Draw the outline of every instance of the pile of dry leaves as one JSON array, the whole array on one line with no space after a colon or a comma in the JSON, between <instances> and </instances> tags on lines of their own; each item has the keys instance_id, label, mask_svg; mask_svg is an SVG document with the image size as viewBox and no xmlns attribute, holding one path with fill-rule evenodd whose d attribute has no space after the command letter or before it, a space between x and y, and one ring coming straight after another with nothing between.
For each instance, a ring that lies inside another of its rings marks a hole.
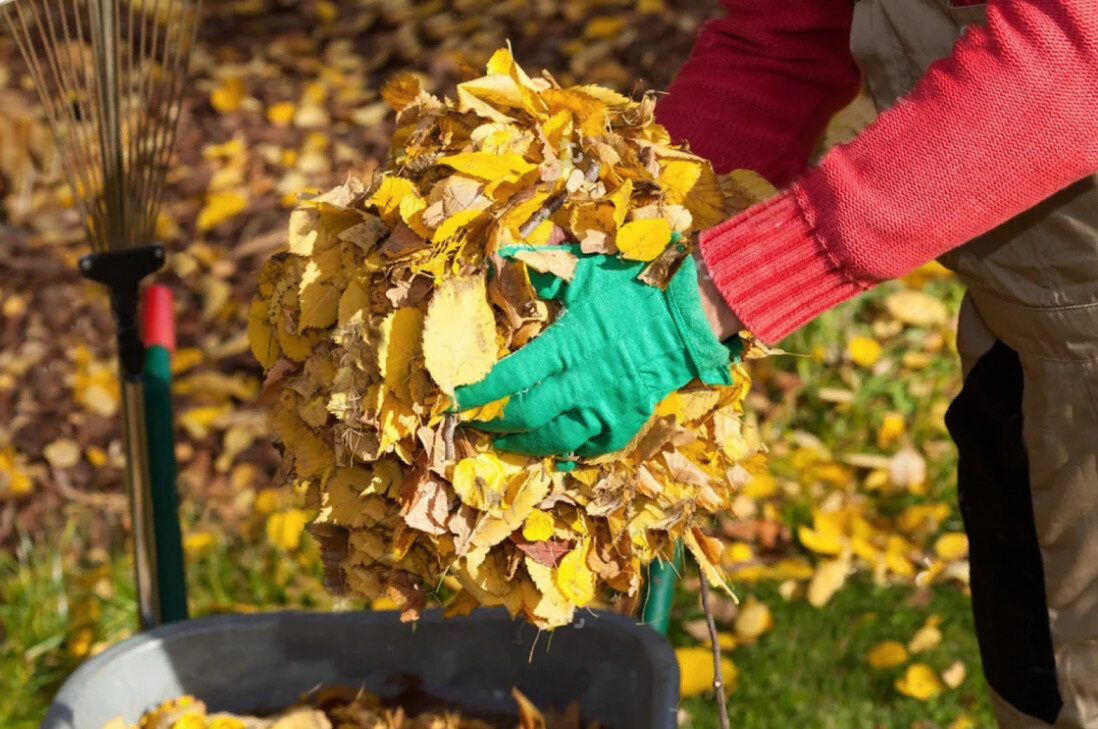
<instances>
[{"instance_id":1,"label":"pile of dry leaves","mask_svg":"<svg viewBox=\"0 0 1098 729\"><path fill-rule=\"evenodd\" d=\"M434 711L410 712L399 706L389 705L373 694L352 687L334 687L317 690L301 698L301 702L272 717L264 718L209 712L203 702L188 696L167 701L144 715L135 725L128 725L120 717L107 723L102 729L331 729L336 726L342 729L494 729L504 725L466 717L455 711ZM542 713L516 688L513 692L518 712L518 723L508 722L517 729L583 729L577 704L572 704L566 711ZM598 729L599 724L586 724L587 729Z\"/></svg>"},{"instance_id":2,"label":"pile of dry leaves","mask_svg":"<svg viewBox=\"0 0 1098 729\"><path fill-rule=\"evenodd\" d=\"M362 598L391 597L409 620L416 618L447 574L456 577L463 588L447 605L456 614L480 605L503 605L541 627L564 625L604 587L631 596L639 591L643 565L669 552L673 539L681 537L713 585L724 586L719 543L697 528L703 518L728 508L736 487L764 466L760 444L743 430L741 414L749 377L737 364L734 387L688 386L665 399L633 442L618 452L561 471L549 460L494 452L489 435L460 426L459 420L488 420L502 412L504 400L458 416L449 413L454 387L480 380L496 361L536 337L554 319L556 305L538 299L529 281L528 268L569 279L577 260L566 249L537 247L562 242L579 243L585 253L606 253L649 263L640 277L650 285L663 286L687 253L671 243L677 231L685 240L753 200L766 185L746 174L719 180L707 162L671 145L666 131L653 121L653 97L636 101L600 86L561 87L549 74L530 79L503 48L491 58L486 76L458 85L456 102L428 94L411 75L396 77L382 92L398 113L390 160L367 184L354 180L301 204L291 215L289 249L267 261L248 321L253 352L271 374L266 396L294 485L318 513L317 522L349 529L349 555L342 565L349 590ZM499 248L522 240L531 247L515 261L499 257Z\"/></svg>"}]
</instances>

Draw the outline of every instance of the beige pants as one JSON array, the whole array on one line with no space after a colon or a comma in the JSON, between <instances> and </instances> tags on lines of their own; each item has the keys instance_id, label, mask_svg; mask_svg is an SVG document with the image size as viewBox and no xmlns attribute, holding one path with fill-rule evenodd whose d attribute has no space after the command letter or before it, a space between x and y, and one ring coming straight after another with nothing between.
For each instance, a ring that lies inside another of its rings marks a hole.
<instances>
[{"instance_id":1,"label":"beige pants","mask_svg":"<svg viewBox=\"0 0 1098 729\"><path fill-rule=\"evenodd\" d=\"M1048 727L1098 729L1098 183L1089 177L942 259L969 287L960 317L958 337L966 385L946 417L960 453L958 476L961 510L970 539L973 605L984 670L1002 729ZM933 61L948 54L965 25L983 22L983 7L952 8L947 0L857 0L852 47L879 108L890 106L913 86Z\"/></svg>"}]
</instances>

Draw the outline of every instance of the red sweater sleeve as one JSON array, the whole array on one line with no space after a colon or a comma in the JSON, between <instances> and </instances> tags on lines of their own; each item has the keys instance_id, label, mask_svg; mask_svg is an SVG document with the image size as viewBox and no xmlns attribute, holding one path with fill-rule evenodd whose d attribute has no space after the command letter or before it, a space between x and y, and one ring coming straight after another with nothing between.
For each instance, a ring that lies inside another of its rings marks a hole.
<instances>
[{"instance_id":1,"label":"red sweater sleeve","mask_svg":"<svg viewBox=\"0 0 1098 729\"><path fill-rule=\"evenodd\" d=\"M855 96L860 85L860 73L849 51L853 0L776 1L772 0L722 0L728 15L702 25L690 56L657 106L657 117L676 140L688 140L694 152L711 160L720 173L743 167L757 171L776 185L787 185L805 166L819 137L831 116Z\"/></svg>"},{"instance_id":2,"label":"red sweater sleeve","mask_svg":"<svg viewBox=\"0 0 1098 729\"><path fill-rule=\"evenodd\" d=\"M702 234L701 250L715 282L746 326L764 341L774 342L826 309L886 279L893 278L988 231L1077 180L1098 171L1098 0L989 0L987 25L969 26L949 57L936 61L916 87L849 144L833 150L781 194Z\"/></svg>"}]
</instances>

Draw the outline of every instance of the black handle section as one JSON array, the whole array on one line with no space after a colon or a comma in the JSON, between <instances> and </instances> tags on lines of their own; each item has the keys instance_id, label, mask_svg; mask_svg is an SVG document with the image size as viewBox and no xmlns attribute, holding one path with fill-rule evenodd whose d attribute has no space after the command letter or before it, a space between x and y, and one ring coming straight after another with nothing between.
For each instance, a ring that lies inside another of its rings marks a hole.
<instances>
[{"instance_id":1,"label":"black handle section","mask_svg":"<svg viewBox=\"0 0 1098 729\"><path fill-rule=\"evenodd\" d=\"M142 380L144 365L144 348L138 323L139 287L140 281L163 266L165 259L164 249L159 244L134 248L90 254L81 258L79 264L81 272L86 278L106 285L110 292L112 310L116 325L119 355L123 372L129 381L138 381Z\"/></svg>"}]
</instances>

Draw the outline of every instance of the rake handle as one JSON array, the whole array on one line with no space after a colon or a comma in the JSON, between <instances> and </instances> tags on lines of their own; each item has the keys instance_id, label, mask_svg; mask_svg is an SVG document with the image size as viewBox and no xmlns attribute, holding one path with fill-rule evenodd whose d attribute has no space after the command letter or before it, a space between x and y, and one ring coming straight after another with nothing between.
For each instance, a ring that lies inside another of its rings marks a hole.
<instances>
[{"instance_id":1,"label":"rake handle","mask_svg":"<svg viewBox=\"0 0 1098 729\"><path fill-rule=\"evenodd\" d=\"M125 481L130 503L134 546L135 578L141 627L146 628L159 624L161 620L160 592L157 569L157 542L153 517L154 503L150 469L144 382L144 351L137 316L140 281L161 267L164 261L164 249L160 246L145 246L137 248L114 250L90 254L80 259L79 268L85 277L103 284L108 287L116 330L122 388L123 435L126 458Z\"/></svg>"}]
</instances>

